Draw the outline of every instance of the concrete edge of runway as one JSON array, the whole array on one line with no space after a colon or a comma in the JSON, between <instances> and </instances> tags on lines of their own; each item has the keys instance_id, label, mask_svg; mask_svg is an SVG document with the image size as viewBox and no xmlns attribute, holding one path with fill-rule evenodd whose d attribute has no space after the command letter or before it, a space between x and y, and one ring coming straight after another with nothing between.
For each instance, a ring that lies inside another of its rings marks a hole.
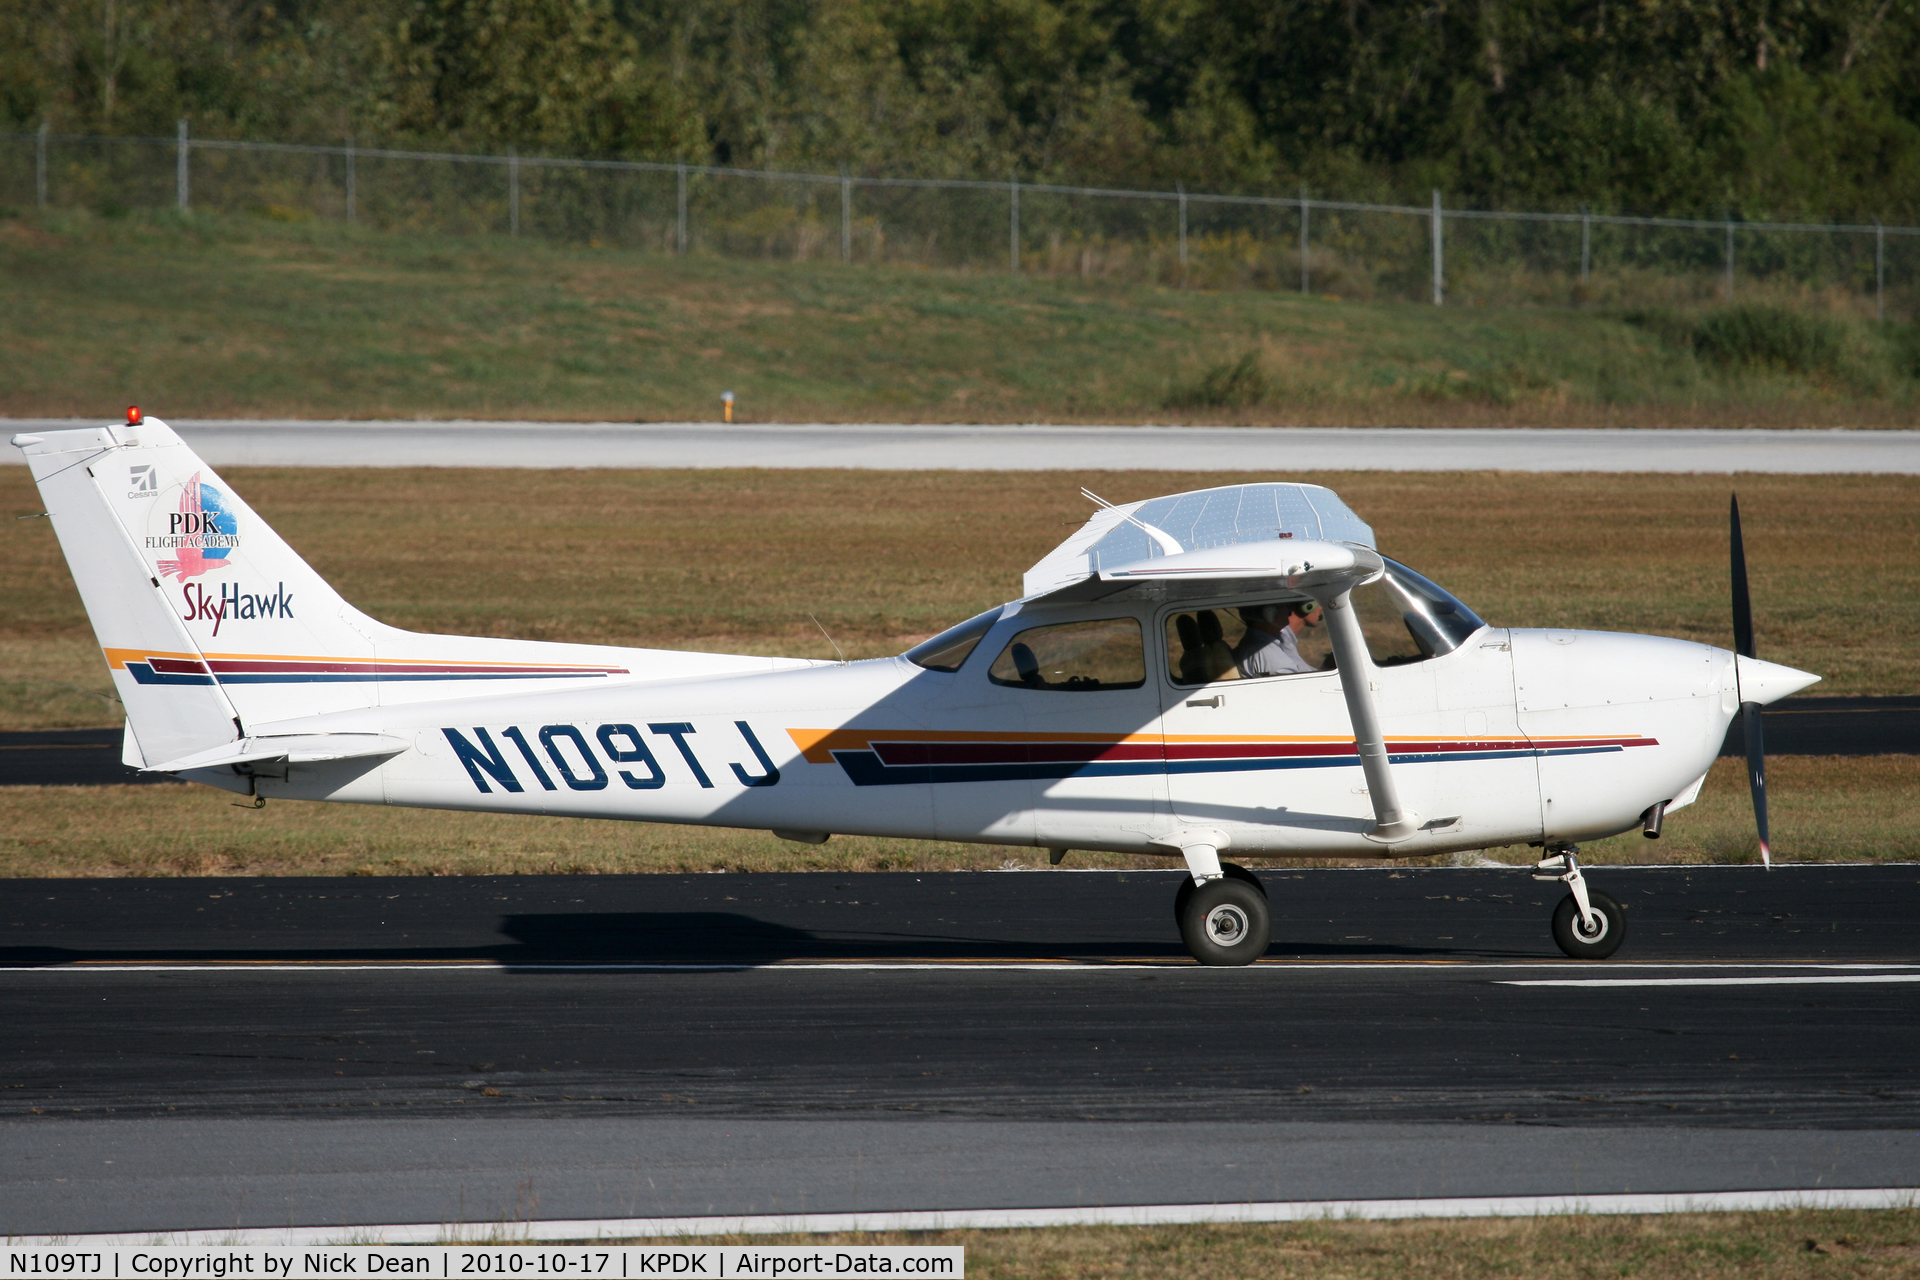
<instances>
[{"instance_id":1,"label":"concrete edge of runway","mask_svg":"<svg viewBox=\"0 0 1920 1280\"><path fill-rule=\"evenodd\" d=\"M1920 1188L1878 1187L1667 1193L1189 1204L696 1217L558 1220L462 1224L378 1224L79 1235L6 1237L8 1245L78 1247L399 1245L465 1243L502 1244L741 1235L1023 1229L1086 1226L1145 1226L1355 1220L1393 1220L1818 1210L1880 1210L1920 1208Z\"/></svg>"},{"instance_id":2,"label":"concrete edge of runway","mask_svg":"<svg viewBox=\"0 0 1920 1280\"><path fill-rule=\"evenodd\" d=\"M377 418L201 418L165 416L163 420L176 429L289 431L309 429L530 430L614 429L806 433L825 431L884 433L921 430L951 432L1021 433L1040 431L1087 434L1121 431L1170 433L1176 436L1218 432L1244 438L1249 432L1339 436L1356 432L1390 432L1408 435L1461 436L1473 435L1510 436L1538 433L1569 437L1585 435L1604 438L1674 436L1780 439L1882 438L1905 439L1920 434L1917 427L1796 427L1446 426L1375 424L1344 426L1297 424L1262 426L1226 423L1108 423L1029 421L1010 422L764 421L561 419ZM119 423L111 414L100 417L0 417L0 431L67 430Z\"/></svg>"},{"instance_id":3,"label":"concrete edge of runway","mask_svg":"<svg viewBox=\"0 0 1920 1280\"><path fill-rule=\"evenodd\" d=\"M349 457L355 466L406 467L703 469L740 467L744 456L753 468L1005 471L1388 471L1456 471L1696 474L1920 474L1920 431L1911 428L1377 427L962 423L758 423L415 420L223 420L176 418L171 423L211 466L330 467ZM98 421L0 418L8 433L64 430Z\"/></svg>"}]
</instances>

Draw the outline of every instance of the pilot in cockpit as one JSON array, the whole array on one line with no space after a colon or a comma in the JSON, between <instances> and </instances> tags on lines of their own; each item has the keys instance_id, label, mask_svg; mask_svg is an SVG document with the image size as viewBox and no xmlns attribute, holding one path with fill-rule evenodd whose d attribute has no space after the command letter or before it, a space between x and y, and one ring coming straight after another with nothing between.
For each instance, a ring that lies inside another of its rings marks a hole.
<instances>
[{"instance_id":1,"label":"pilot in cockpit","mask_svg":"<svg viewBox=\"0 0 1920 1280\"><path fill-rule=\"evenodd\" d=\"M1289 605L1271 604L1243 607L1238 612L1247 629L1236 651L1237 664L1243 677L1249 678L1310 672L1316 670L1299 652L1299 637L1304 630L1318 625L1323 616L1321 604L1308 600Z\"/></svg>"}]
</instances>

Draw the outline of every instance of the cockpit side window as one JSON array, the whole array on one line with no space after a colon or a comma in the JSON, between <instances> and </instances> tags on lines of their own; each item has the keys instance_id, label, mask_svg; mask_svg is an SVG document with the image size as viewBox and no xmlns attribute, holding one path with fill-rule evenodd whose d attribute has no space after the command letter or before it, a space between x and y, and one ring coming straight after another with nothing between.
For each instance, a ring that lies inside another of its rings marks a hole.
<instances>
[{"instance_id":1,"label":"cockpit side window","mask_svg":"<svg viewBox=\"0 0 1920 1280\"><path fill-rule=\"evenodd\" d=\"M957 672L1002 614L1005 606L998 606L950 628L910 649L903 657L926 669L946 673Z\"/></svg>"},{"instance_id":2,"label":"cockpit side window","mask_svg":"<svg viewBox=\"0 0 1920 1280\"><path fill-rule=\"evenodd\" d=\"M1320 610L1312 600L1193 609L1168 616L1167 622L1168 677L1177 685L1192 685L1330 670L1334 665Z\"/></svg>"},{"instance_id":3,"label":"cockpit side window","mask_svg":"<svg viewBox=\"0 0 1920 1280\"><path fill-rule=\"evenodd\" d=\"M1251 602L1190 609L1167 616L1168 677L1175 685L1194 685L1331 670L1336 666L1324 620L1310 599L1269 603ZM1403 565L1388 559L1382 579L1354 590L1351 597L1374 665L1389 666L1418 662L1451 652L1486 624L1446 590Z\"/></svg>"},{"instance_id":4,"label":"cockpit side window","mask_svg":"<svg viewBox=\"0 0 1920 1280\"><path fill-rule=\"evenodd\" d=\"M1131 616L1051 625L1025 629L1014 636L989 668L989 678L994 684L1032 690L1081 692L1140 688L1146 680L1141 625Z\"/></svg>"}]
</instances>

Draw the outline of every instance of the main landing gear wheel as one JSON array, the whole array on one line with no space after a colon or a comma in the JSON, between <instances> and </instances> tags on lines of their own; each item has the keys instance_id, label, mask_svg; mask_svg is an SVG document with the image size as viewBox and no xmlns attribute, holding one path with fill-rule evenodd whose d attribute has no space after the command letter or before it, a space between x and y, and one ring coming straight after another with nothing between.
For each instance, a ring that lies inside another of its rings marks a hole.
<instances>
[{"instance_id":1,"label":"main landing gear wheel","mask_svg":"<svg viewBox=\"0 0 1920 1280\"><path fill-rule=\"evenodd\" d=\"M1222 873L1225 878L1250 884L1258 891L1263 901L1268 897L1263 884L1255 873L1239 865L1223 861L1220 865ZM1175 911L1176 922L1183 920L1188 901L1197 886L1190 877L1183 877L1179 889L1176 894Z\"/></svg>"},{"instance_id":2,"label":"main landing gear wheel","mask_svg":"<svg viewBox=\"0 0 1920 1280\"><path fill-rule=\"evenodd\" d=\"M1176 910L1182 938L1190 954L1202 964L1213 966L1240 966L1251 964L1267 951L1271 941L1271 917L1265 895L1250 873L1240 872L1246 879L1229 875L1197 885L1187 879L1176 899Z\"/></svg>"},{"instance_id":3,"label":"main landing gear wheel","mask_svg":"<svg viewBox=\"0 0 1920 1280\"><path fill-rule=\"evenodd\" d=\"M1625 919L1620 904L1604 893L1589 889L1588 894L1593 920L1591 929L1582 921L1576 900L1570 892L1558 905L1552 918L1552 931L1555 942L1568 957L1581 960L1598 960L1610 957L1620 948L1625 936Z\"/></svg>"}]
</instances>

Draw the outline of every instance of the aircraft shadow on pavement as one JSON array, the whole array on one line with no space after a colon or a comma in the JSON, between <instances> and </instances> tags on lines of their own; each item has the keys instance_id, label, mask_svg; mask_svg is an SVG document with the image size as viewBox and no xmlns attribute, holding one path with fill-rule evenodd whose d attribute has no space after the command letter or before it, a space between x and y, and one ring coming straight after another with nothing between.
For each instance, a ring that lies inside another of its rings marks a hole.
<instances>
[{"instance_id":1,"label":"aircraft shadow on pavement","mask_svg":"<svg viewBox=\"0 0 1920 1280\"><path fill-rule=\"evenodd\" d=\"M587 967L672 966L752 967L786 961L896 962L915 960L954 961L1187 961L1187 955L1169 924L1163 937L1152 937L1153 923L1142 920L1142 937L1118 943L1071 940L1034 941L1001 937L854 931L815 932L728 911L518 914L502 917L497 930L509 941L467 946L301 946L101 947L17 946L0 948L0 968L54 967L78 963L430 963L489 962L539 973L551 966ZM1508 947L1411 946L1372 942L1300 942L1278 937L1268 955L1291 958L1490 958L1524 954Z\"/></svg>"}]
</instances>

